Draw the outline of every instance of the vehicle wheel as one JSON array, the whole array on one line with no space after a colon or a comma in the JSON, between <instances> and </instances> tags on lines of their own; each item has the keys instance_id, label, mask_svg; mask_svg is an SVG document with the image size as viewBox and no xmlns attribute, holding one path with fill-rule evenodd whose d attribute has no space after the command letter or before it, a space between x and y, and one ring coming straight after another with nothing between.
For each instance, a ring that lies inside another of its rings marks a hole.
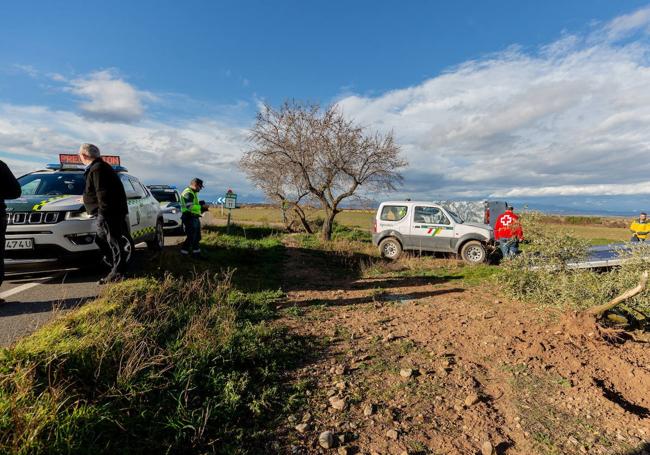
<instances>
[{"instance_id":1,"label":"vehicle wheel","mask_svg":"<svg viewBox=\"0 0 650 455\"><path fill-rule=\"evenodd\" d=\"M151 240L146 242L148 248L153 251L161 251L164 247L164 229L162 221L159 220L156 225L155 230L155 237Z\"/></svg>"},{"instance_id":2,"label":"vehicle wheel","mask_svg":"<svg viewBox=\"0 0 650 455\"><path fill-rule=\"evenodd\" d=\"M382 257L392 260L395 260L399 258L402 252L402 247L398 240L392 237L389 237L382 240L379 245L379 250Z\"/></svg>"},{"instance_id":3,"label":"vehicle wheel","mask_svg":"<svg viewBox=\"0 0 650 455\"><path fill-rule=\"evenodd\" d=\"M466 263L471 264L479 264L485 262L487 257L487 253L485 247L481 242L474 240L466 242L461 249L460 253L461 257Z\"/></svg>"}]
</instances>

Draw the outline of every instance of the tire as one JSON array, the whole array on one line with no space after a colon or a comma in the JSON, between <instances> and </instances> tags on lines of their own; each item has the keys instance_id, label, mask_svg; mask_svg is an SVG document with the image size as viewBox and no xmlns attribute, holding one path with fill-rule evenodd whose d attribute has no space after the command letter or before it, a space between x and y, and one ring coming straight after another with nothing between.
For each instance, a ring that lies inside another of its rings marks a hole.
<instances>
[{"instance_id":1,"label":"tire","mask_svg":"<svg viewBox=\"0 0 650 455\"><path fill-rule=\"evenodd\" d=\"M151 240L146 242L147 246L149 250L158 252L163 250L164 246L164 228L162 220L158 220L156 224L154 238Z\"/></svg>"},{"instance_id":2,"label":"tire","mask_svg":"<svg viewBox=\"0 0 650 455\"><path fill-rule=\"evenodd\" d=\"M391 260L397 260L401 256L402 252L402 247L400 243L395 237L389 237L382 240L379 244L379 250L381 257Z\"/></svg>"},{"instance_id":3,"label":"tire","mask_svg":"<svg viewBox=\"0 0 650 455\"><path fill-rule=\"evenodd\" d=\"M487 258L487 252L484 244L476 240L472 240L465 243L462 247L460 251L460 255L464 262L472 265L484 263Z\"/></svg>"}]
</instances>

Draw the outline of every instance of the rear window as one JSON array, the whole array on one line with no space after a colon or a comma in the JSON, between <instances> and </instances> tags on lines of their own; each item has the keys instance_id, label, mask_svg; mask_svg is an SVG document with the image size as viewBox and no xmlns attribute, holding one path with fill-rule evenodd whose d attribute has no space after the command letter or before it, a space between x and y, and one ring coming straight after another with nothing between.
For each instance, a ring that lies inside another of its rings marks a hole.
<instances>
[{"instance_id":1,"label":"rear window","mask_svg":"<svg viewBox=\"0 0 650 455\"><path fill-rule=\"evenodd\" d=\"M175 190L171 189L151 189L151 192L158 202L164 203L165 202L169 202L173 203L175 202L179 202L178 194Z\"/></svg>"},{"instance_id":2,"label":"rear window","mask_svg":"<svg viewBox=\"0 0 650 455\"><path fill-rule=\"evenodd\" d=\"M406 216L407 212L407 206L386 205L382 208L380 216L380 220L385 221L400 221Z\"/></svg>"}]
</instances>

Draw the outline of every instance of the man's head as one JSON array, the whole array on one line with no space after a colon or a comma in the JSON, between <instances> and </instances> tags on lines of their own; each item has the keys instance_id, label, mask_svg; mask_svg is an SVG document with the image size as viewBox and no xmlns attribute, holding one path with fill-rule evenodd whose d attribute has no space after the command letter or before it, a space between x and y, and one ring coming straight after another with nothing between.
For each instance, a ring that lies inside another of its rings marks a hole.
<instances>
[{"instance_id":1,"label":"man's head","mask_svg":"<svg viewBox=\"0 0 650 455\"><path fill-rule=\"evenodd\" d=\"M89 143L85 143L80 146L79 153L80 158L84 165L88 165L101 156L100 151L98 147Z\"/></svg>"},{"instance_id":2,"label":"man's head","mask_svg":"<svg viewBox=\"0 0 650 455\"><path fill-rule=\"evenodd\" d=\"M514 209L514 207L510 204L506 204L506 208L505 206L506 211L513 211Z\"/></svg>"},{"instance_id":3,"label":"man's head","mask_svg":"<svg viewBox=\"0 0 650 455\"><path fill-rule=\"evenodd\" d=\"M204 186L203 183L203 181L199 178L193 178L190 183L190 188L195 191L198 192L202 190Z\"/></svg>"},{"instance_id":4,"label":"man's head","mask_svg":"<svg viewBox=\"0 0 650 455\"><path fill-rule=\"evenodd\" d=\"M645 212L641 212L639 216L639 220L643 222L647 220L647 214Z\"/></svg>"}]
</instances>

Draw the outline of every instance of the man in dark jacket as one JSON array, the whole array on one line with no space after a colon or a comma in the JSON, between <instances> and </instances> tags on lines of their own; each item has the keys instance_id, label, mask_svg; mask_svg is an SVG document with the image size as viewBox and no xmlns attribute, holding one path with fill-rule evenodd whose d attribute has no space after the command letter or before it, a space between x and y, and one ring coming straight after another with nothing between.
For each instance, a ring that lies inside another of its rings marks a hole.
<instances>
[{"instance_id":1,"label":"man in dark jacket","mask_svg":"<svg viewBox=\"0 0 650 455\"><path fill-rule=\"evenodd\" d=\"M3 284L4 277L5 238L7 225L6 214L6 205L4 201L7 199L15 199L21 196L21 187L11 171L5 163L0 160L0 286ZM4 300L0 299L0 303L4 303Z\"/></svg>"},{"instance_id":2,"label":"man in dark jacket","mask_svg":"<svg viewBox=\"0 0 650 455\"><path fill-rule=\"evenodd\" d=\"M97 229L96 242L111 267L109 274L104 278L100 280L100 284L118 280L125 271L127 258L126 248L133 246L127 223L128 211L127 199L124 187L116 171L108 164L102 160L99 148L92 144L83 144L79 151L80 158L86 167L83 200L86 210L90 216L97 216Z\"/></svg>"}]
</instances>

